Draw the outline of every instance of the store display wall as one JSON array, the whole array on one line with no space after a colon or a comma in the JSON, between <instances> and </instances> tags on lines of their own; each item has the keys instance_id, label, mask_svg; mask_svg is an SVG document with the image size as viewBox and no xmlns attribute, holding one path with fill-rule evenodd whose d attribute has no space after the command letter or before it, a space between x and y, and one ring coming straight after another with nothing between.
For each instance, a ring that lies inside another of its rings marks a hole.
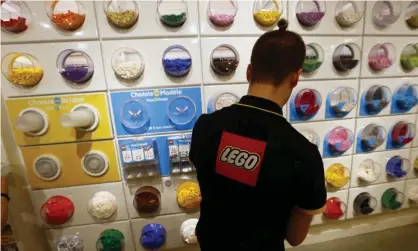
<instances>
[{"instance_id":1,"label":"store display wall","mask_svg":"<svg viewBox=\"0 0 418 251\"><path fill-rule=\"evenodd\" d=\"M301 34L308 48L301 79L284 111L284 115L300 132L317 145L323 158L328 192L327 209L323 215L316 216L312 224L325 224L337 220L341 221L418 206L418 139L415 135L417 127L418 77L418 1L165 1L158 1L26 1L5 1L2 5L2 91L15 140L20 149L21 157L31 189L33 205L39 225L44 229L52 250L56 250L56 242L61 236L78 234L88 251L108 245L125 246L125 250L168 249L196 245L194 218L198 218L200 196L194 168L188 159L192 128L198 117L234 103L247 91L246 70L254 43L263 32L274 29L280 16L289 19L289 29ZM65 17L73 17L73 23L65 23Z\"/></svg>"}]
</instances>

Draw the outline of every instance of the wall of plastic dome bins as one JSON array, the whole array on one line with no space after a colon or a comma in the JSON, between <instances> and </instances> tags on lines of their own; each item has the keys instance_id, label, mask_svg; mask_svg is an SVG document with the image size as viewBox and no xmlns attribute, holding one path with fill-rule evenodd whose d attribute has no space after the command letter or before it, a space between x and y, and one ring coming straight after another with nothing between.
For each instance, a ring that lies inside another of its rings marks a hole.
<instances>
[{"instance_id":1,"label":"wall of plastic dome bins","mask_svg":"<svg viewBox=\"0 0 418 251\"><path fill-rule=\"evenodd\" d=\"M313 225L399 210L418 205L418 139L416 135L418 88L418 1L225 1L104 1L100 2L54 1L10 1L1 2L2 52L2 88L16 143L20 148L32 191L35 212L53 250L154 250L196 245L194 231L199 213L200 192L196 180L195 169L188 159L191 129L200 114L213 112L237 102L247 89L245 74L252 46L260 34L274 28L281 16L289 19L291 29L303 35L307 51L301 80L285 110L285 117L308 139L318 147L323 157L328 193L327 208L323 214L315 217Z\"/></svg>"}]
</instances>

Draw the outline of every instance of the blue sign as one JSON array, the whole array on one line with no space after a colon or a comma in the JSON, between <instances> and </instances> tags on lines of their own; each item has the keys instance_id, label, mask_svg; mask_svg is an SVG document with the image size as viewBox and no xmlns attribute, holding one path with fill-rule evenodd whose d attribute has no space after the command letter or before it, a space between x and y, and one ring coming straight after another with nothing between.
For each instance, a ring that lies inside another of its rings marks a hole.
<instances>
[{"instance_id":1,"label":"blue sign","mask_svg":"<svg viewBox=\"0 0 418 251\"><path fill-rule=\"evenodd\" d=\"M198 117L202 114L201 91L201 87L192 87L188 88L170 88L147 90L143 90L120 92L115 92L111 93L111 97L113 112L113 117L117 136L122 136L157 133L174 132L184 130L191 130Z\"/></svg>"}]
</instances>

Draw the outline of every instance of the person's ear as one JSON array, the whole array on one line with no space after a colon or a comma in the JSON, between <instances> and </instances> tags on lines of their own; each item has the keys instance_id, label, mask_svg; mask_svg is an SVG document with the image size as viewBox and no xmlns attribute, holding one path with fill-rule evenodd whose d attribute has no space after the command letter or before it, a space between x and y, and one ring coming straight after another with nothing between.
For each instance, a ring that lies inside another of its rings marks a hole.
<instances>
[{"instance_id":1,"label":"person's ear","mask_svg":"<svg viewBox=\"0 0 418 251\"><path fill-rule=\"evenodd\" d=\"M290 82L291 86L292 89L296 87L298 83L300 75L302 74L302 69L299 69L296 73L292 75Z\"/></svg>"},{"instance_id":2,"label":"person's ear","mask_svg":"<svg viewBox=\"0 0 418 251\"><path fill-rule=\"evenodd\" d=\"M300 77L303 71L303 69L301 68L297 71L298 77L299 78Z\"/></svg>"},{"instance_id":3,"label":"person's ear","mask_svg":"<svg viewBox=\"0 0 418 251\"><path fill-rule=\"evenodd\" d=\"M247 80L250 84L251 83L252 77L252 65L250 64L248 64L246 74Z\"/></svg>"}]
</instances>

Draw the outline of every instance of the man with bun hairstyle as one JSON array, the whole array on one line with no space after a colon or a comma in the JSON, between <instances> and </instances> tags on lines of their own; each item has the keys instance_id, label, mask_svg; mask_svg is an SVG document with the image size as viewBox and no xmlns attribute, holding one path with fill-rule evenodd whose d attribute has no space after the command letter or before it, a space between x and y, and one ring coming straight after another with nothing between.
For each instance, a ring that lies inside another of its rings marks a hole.
<instances>
[{"instance_id":1,"label":"man with bun hairstyle","mask_svg":"<svg viewBox=\"0 0 418 251\"><path fill-rule=\"evenodd\" d=\"M294 246L301 244L306 237L313 216L323 212L326 201L326 194L323 164L318 148L292 127L290 123L283 117L282 107L289 101L293 88L297 85L301 73L306 51L304 42L298 34L287 30L287 21L282 19L278 23L279 29L265 33L258 39L253 48L250 63L247 68L247 79L249 83L248 95L242 97L238 103L210 114L201 115L193 130L190 157L196 168L202 196L200 217L196 230L196 234L202 251L224 250L233 251L284 251L284 239Z\"/></svg>"}]
</instances>

